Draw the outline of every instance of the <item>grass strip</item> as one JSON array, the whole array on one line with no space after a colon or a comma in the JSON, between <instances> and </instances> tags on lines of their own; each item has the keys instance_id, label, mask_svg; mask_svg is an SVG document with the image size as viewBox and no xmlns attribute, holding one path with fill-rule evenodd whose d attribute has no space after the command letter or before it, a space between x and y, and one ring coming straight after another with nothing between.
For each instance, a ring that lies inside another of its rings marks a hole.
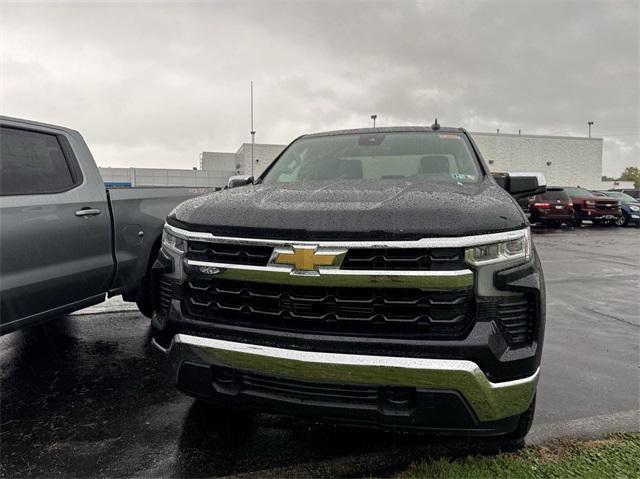
<instances>
[{"instance_id":1,"label":"grass strip","mask_svg":"<svg viewBox=\"0 0 640 479\"><path fill-rule=\"evenodd\" d=\"M516 452L503 453L492 456L481 456L477 455L456 459L441 458L433 460L427 459L413 464L406 470L398 475L397 478L423 478L471 479L500 477L517 479L524 478L640 478L640 433L613 434L600 440L563 439L544 445L526 447Z\"/></svg>"}]
</instances>

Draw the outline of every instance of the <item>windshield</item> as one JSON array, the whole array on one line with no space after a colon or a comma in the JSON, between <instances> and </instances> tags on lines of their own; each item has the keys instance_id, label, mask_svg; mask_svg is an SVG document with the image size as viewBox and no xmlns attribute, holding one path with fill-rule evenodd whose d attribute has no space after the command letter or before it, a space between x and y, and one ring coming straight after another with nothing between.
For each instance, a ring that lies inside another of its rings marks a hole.
<instances>
[{"instance_id":1,"label":"windshield","mask_svg":"<svg viewBox=\"0 0 640 479\"><path fill-rule=\"evenodd\" d=\"M545 193L541 195L541 198L545 200L555 200L568 201L569 198L566 192L562 189L548 189Z\"/></svg>"},{"instance_id":2,"label":"windshield","mask_svg":"<svg viewBox=\"0 0 640 479\"><path fill-rule=\"evenodd\" d=\"M609 196L614 197L621 200L626 203L634 203L638 202L638 200L627 194L622 192L612 191L608 191L604 193Z\"/></svg>"},{"instance_id":3,"label":"windshield","mask_svg":"<svg viewBox=\"0 0 640 479\"><path fill-rule=\"evenodd\" d=\"M421 132L383 133L352 134L303 138L294 142L282 155L261 180L265 183L276 183L333 180L393 180L471 183L478 182L481 176L480 168L467 140L462 134L454 133Z\"/></svg>"},{"instance_id":4,"label":"windshield","mask_svg":"<svg viewBox=\"0 0 640 479\"><path fill-rule=\"evenodd\" d=\"M576 196L593 197L594 195L589 191L585 189L577 187L567 187L563 190L570 196Z\"/></svg>"}]
</instances>

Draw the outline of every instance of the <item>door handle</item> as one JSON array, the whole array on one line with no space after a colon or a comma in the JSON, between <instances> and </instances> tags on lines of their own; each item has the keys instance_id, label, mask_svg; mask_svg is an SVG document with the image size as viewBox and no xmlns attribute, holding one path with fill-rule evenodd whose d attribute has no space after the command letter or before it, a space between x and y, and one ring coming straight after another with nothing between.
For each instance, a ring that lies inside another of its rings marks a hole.
<instances>
[{"instance_id":1,"label":"door handle","mask_svg":"<svg viewBox=\"0 0 640 479\"><path fill-rule=\"evenodd\" d=\"M75 214L78 217L82 217L95 216L100 214L102 210L95 208L90 208L86 207L76 211Z\"/></svg>"}]
</instances>

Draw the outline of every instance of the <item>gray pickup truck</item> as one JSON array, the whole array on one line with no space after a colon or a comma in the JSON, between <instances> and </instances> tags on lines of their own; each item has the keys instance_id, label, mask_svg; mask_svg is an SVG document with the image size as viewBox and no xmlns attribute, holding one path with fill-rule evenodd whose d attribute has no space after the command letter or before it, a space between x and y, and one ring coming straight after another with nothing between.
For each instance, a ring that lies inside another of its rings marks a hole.
<instances>
[{"instance_id":1,"label":"gray pickup truck","mask_svg":"<svg viewBox=\"0 0 640 479\"><path fill-rule=\"evenodd\" d=\"M146 275L159 249L165 217L176 205L187 199L211 191L203 188L144 188L106 189L90 152L81 135L72 129L0 116L0 334L5 334L34 322L54 317L104 301L105 297L122 294L125 300L136 301L143 314L151 315Z\"/></svg>"}]
</instances>

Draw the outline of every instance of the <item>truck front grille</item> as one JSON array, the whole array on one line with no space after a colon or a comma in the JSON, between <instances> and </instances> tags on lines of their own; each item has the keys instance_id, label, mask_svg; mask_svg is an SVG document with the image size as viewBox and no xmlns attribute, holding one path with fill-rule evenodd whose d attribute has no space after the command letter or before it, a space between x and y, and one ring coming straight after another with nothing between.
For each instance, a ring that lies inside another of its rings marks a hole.
<instances>
[{"instance_id":1,"label":"truck front grille","mask_svg":"<svg viewBox=\"0 0 640 479\"><path fill-rule=\"evenodd\" d=\"M463 248L352 248L347 252L340 269L351 270L370 270L383 271L387 270L422 271L441 270L446 271L457 270L466 268ZM187 258L191 260L218 263L258 266L267 266L273 251L272 246L189 241L188 246Z\"/></svg>"},{"instance_id":2,"label":"truck front grille","mask_svg":"<svg viewBox=\"0 0 640 479\"><path fill-rule=\"evenodd\" d=\"M608 201L602 201L596 200L596 208L601 210L610 211L617 211L619 207L617 203Z\"/></svg>"},{"instance_id":3,"label":"truck front grille","mask_svg":"<svg viewBox=\"0 0 640 479\"><path fill-rule=\"evenodd\" d=\"M241 378L244 391L254 395L273 397L294 398L300 401L324 403L344 403L376 406L378 399L378 387L356 385L315 383L246 373L242 373Z\"/></svg>"},{"instance_id":4,"label":"truck front grille","mask_svg":"<svg viewBox=\"0 0 640 479\"><path fill-rule=\"evenodd\" d=\"M533 341L536 315L535 306L535 302L529 294L509 297L487 299L478 304L478 320L491 320L496 321L509 345L514 347L518 347L530 345Z\"/></svg>"},{"instance_id":5,"label":"truck front grille","mask_svg":"<svg viewBox=\"0 0 640 479\"><path fill-rule=\"evenodd\" d=\"M528 300L526 296L509 300L504 300L498 304L497 316L500 324L506 334L508 342L513 346L525 345L531 343L533 339L534 329L534 313L533 302Z\"/></svg>"},{"instance_id":6,"label":"truck front grille","mask_svg":"<svg viewBox=\"0 0 640 479\"><path fill-rule=\"evenodd\" d=\"M214 323L223 323L256 328L308 333L386 337L460 339L468 333L474 321L473 308L473 290L459 290L451 292L427 292L417 289L391 288L361 288L296 286L214 279L190 279L185 283L183 290L183 305L188 315L194 319Z\"/></svg>"},{"instance_id":7,"label":"truck front grille","mask_svg":"<svg viewBox=\"0 0 640 479\"><path fill-rule=\"evenodd\" d=\"M274 248L267 246L202 242L189 241L187 257L192 260L219 263L259 266L266 266Z\"/></svg>"},{"instance_id":8,"label":"truck front grille","mask_svg":"<svg viewBox=\"0 0 640 479\"><path fill-rule=\"evenodd\" d=\"M435 249L417 248L363 248L361 249L350 249L344 258L341 269L354 270L403 270L407 271L420 270L456 270L465 268L464 251L460 248L439 248Z\"/></svg>"},{"instance_id":9,"label":"truck front grille","mask_svg":"<svg viewBox=\"0 0 640 479\"><path fill-rule=\"evenodd\" d=\"M162 315L167 315L171 301L174 294L174 288L175 282L163 276L159 276L156 283L156 288L157 294L155 298L156 303L155 306L155 310L159 312Z\"/></svg>"}]
</instances>

